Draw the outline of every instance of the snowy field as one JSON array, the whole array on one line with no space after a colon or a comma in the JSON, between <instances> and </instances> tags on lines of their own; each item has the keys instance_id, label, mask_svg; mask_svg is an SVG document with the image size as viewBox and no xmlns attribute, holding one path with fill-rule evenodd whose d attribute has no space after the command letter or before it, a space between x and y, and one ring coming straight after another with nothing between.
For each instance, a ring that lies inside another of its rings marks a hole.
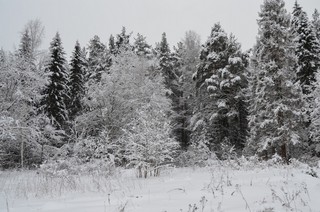
<instances>
[{"instance_id":1,"label":"snowy field","mask_svg":"<svg viewBox=\"0 0 320 212\"><path fill-rule=\"evenodd\" d=\"M152 177L145 179L140 179L135 176L134 170L118 170L114 176L108 177L95 175L75 176L49 176L35 171L13 172L0 172L0 212L7 212L97 212L195 212L232 211L236 212L245 211L263 211L267 212L276 211L320 211L320 179L315 176L320 176L320 167L310 169L309 166L295 163L295 165L286 166L280 165L244 165L240 166L216 164L205 168L172 168L163 170L160 177Z\"/></svg>"}]
</instances>

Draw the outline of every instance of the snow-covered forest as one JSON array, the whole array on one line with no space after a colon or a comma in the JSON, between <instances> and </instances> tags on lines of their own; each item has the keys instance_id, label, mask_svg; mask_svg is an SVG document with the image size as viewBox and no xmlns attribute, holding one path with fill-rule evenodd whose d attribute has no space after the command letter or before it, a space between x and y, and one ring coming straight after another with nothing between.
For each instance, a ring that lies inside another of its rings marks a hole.
<instances>
[{"instance_id":1,"label":"snow-covered forest","mask_svg":"<svg viewBox=\"0 0 320 212\"><path fill-rule=\"evenodd\" d=\"M153 45L146 42L147 35L129 31L119 25L119 33L109 37L107 43L103 43L96 34L88 43L80 44L77 40L68 59L63 46L63 35L57 32L47 50L40 49L45 28L39 19L26 22L16 51L0 50L0 170L0 188L0 192L9 191L4 179L19 176L18 170L25 170L29 177L35 173L51 177L58 177L64 188L73 185L78 189L82 183L75 176L97 176L96 181L87 180L88 186L98 182L98 187L109 195L104 211L110 204L111 184L106 187L106 180L97 177L118 176L118 184L131 169L138 178L154 179L179 172L171 169L191 167L203 171L208 169L222 181L209 181L207 189L211 189L215 198L223 193L223 186L230 187L232 183L226 170L221 170L222 164L228 164L246 178L248 166L258 167L281 166L299 167L308 177L315 178L320 167L320 15L316 8L313 14L307 14L299 3L295 3L292 11L286 11L284 0L264 0L259 13L256 43L250 50L243 50L232 32L226 32L220 23L216 23L208 31L208 36L202 43L196 31L187 31L183 39L172 48L168 42L166 32L161 35L161 40ZM300 184L301 189L296 193L282 190L285 197L271 189L274 198L291 211L306 211L293 207L293 200L306 201L308 190ZM205 207L209 197L199 196L198 206L185 204L180 211L232 211L218 206ZM240 210L251 211L275 211L278 205L252 210L240 189L241 182L237 182L235 190L225 188L227 193L236 192L245 206ZM128 202L121 202L123 207L112 210L124 212ZM8 201L0 202L8 212L10 207ZM182 188L174 188L170 193L185 192ZM220 167L218 172L214 172L214 166ZM312 205L305 204L313 211ZM41 191L34 192L41 196ZM31 187L26 187L25 192Z\"/></svg>"}]
</instances>

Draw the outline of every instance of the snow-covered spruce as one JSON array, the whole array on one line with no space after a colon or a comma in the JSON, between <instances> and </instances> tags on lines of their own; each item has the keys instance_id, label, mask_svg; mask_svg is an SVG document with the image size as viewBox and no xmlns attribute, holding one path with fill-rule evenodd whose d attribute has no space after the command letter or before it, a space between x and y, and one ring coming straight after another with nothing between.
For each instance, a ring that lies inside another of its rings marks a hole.
<instances>
[{"instance_id":1,"label":"snow-covered spruce","mask_svg":"<svg viewBox=\"0 0 320 212\"><path fill-rule=\"evenodd\" d=\"M247 128L247 124L246 117L247 113L244 99L243 90L247 86L247 82L245 78L245 74L247 63L247 55L241 52L240 45L236 40L232 34L229 38L219 23L215 24L208 39L200 51L200 62L197 71L193 74L196 81L197 92L200 97L201 105L197 110L198 122L200 121L205 124L204 128L207 133L205 136L209 144L211 150L216 152L221 156L221 144L227 144L235 147L240 151L244 146Z\"/></svg>"},{"instance_id":2,"label":"snow-covered spruce","mask_svg":"<svg viewBox=\"0 0 320 212\"><path fill-rule=\"evenodd\" d=\"M250 85L251 99L249 124L250 130L250 136L247 144L247 148L267 159L276 154L280 155L287 162L291 155L289 151L290 147L304 141L306 132L303 123L303 107L302 94L299 83L296 83L296 73L295 68L297 65L295 55L295 50L292 36L290 32L290 16L285 9L285 4L283 0L266 0L262 6L258 21L259 29L257 41L253 51L250 69L251 73Z\"/></svg>"}]
</instances>

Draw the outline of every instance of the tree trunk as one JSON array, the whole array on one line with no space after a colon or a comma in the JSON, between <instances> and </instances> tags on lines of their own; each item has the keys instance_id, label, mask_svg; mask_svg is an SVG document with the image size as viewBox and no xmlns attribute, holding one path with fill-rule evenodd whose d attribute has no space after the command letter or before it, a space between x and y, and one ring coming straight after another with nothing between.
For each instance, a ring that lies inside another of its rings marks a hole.
<instances>
[{"instance_id":1,"label":"tree trunk","mask_svg":"<svg viewBox=\"0 0 320 212\"><path fill-rule=\"evenodd\" d=\"M43 154L44 148L44 144L42 144L41 147L41 155L40 160L42 164L43 161Z\"/></svg>"},{"instance_id":2,"label":"tree trunk","mask_svg":"<svg viewBox=\"0 0 320 212\"><path fill-rule=\"evenodd\" d=\"M21 160L21 168L25 167L24 166L24 143L22 134L22 130L20 130L20 134L21 146L20 152Z\"/></svg>"},{"instance_id":3,"label":"tree trunk","mask_svg":"<svg viewBox=\"0 0 320 212\"><path fill-rule=\"evenodd\" d=\"M281 156L284 162L286 162L288 165L288 161L287 150L286 144L283 144L281 147Z\"/></svg>"}]
</instances>

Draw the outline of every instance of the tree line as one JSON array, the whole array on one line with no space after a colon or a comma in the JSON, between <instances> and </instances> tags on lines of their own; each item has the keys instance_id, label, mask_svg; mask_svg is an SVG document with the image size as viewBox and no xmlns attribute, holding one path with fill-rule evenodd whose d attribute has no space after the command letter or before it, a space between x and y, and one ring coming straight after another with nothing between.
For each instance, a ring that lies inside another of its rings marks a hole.
<instances>
[{"instance_id":1,"label":"tree line","mask_svg":"<svg viewBox=\"0 0 320 212\"><path fill-rule=\"evenodd\" d=\"M22 32L19 48L13 52L0 50L0 164L1 168L28 167L41 164L49 160L76 158L79 163L89 163L95 160L112 160L116 165L144 169L154 168L174 162L180 165L198 164L212 157L223 160L231 156L257 156L262 159L278 158L287 163L293 158L320 157L320 86L319 82L320 52L320 15L316 9L311 20L301 6L295 1L292 13L286 12L284 0L264 0L257 22L259 27L256 43L253 48L247 51L242 51L241 46L233 34L227 34L219 22L214 24L206 41L201 45L200 36L194 31L186 32L185 37L171 49L166 37L166 32L162 34L161 40L153 47L147 43L145 36L138 33L132 40L132 33L128 33L124 26L119 34L110 36L108 44L102 43L97 35L93 37L86 48L76 42L70 61L67 61L59 32L54 37L47 52L39 50L44 32L44 28L39 20L30 21Z\"/></svg>"}]
</instances>

